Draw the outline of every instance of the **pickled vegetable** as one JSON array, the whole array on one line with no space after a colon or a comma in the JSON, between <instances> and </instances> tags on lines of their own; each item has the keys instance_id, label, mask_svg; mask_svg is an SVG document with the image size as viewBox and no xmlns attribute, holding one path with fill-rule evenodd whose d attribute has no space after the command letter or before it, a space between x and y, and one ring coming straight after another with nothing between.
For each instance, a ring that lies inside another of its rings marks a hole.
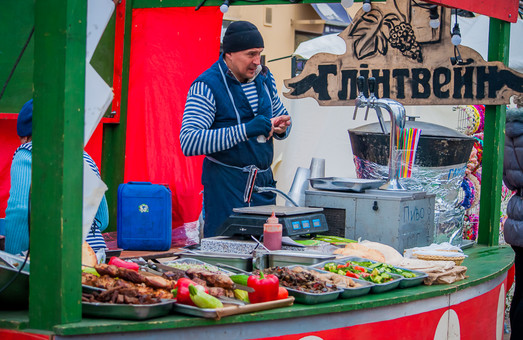
<instances>
[{"instance_id":1,"label":"pickled vegetable","mask_svg":"<svg viewBox=\"0 0 523 340\"><path fill-rule=\"evenodd\" d=\"M194 285L190 284L189 286L190 296L191 299L196 306L202 308L207 308L212 309L223 308L222 302L216 298L196 288Z\"/></svg>"}]
</instances>

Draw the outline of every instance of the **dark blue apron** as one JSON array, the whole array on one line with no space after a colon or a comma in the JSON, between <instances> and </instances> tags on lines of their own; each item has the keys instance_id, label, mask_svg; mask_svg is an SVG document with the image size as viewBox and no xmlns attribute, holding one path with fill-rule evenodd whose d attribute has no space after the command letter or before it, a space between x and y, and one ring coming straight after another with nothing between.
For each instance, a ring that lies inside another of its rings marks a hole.
<instances>
[{"instance_id":1,"label":"dark blue apron","mask_svg":"<svg viewBox=\"0 0 523 340\"><path fill-rule=\"evenodd\" d=\"M244 201L243 196L249 173L248 168L254 165L259 169L255 184L259 187L275 187L272 171L270 167L273 159L273 143L272 138L265 143L258 143L254 137L229 149L208 155L203 164L202 181L204 188L204 210L205 214L204 237L216 236L216 231L232 212L232 208L248 206ZM256 117L240 84L234 77L226 73L228 69L222 57L196 80L205 82L212 91L216 104L216 114L211 129L218 129L248 122ZM272 119L272 110L270 89L272 85L264 69L254 80L258 95L258 114L262 114ZM275 204L276 198L275 193L252 193L251 206Z\"/></svg>"}]
</instances>

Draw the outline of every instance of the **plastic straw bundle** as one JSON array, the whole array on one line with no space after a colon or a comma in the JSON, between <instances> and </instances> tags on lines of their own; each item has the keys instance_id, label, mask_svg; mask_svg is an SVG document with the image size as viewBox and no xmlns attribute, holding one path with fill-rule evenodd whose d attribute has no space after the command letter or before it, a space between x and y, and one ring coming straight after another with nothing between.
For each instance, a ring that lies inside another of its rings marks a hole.
<instances>
[{"instance_id":1,"label":"plastic straw bundle","mask_svg":"<svg viewBox=\"0 0 523 340\"><path fill-rule=\"evenodd\" d=\"M410 178L412 174L412 168L414 163L419 140L421 133L421 129L415 128L405 128L400 131L400 135L398 139L398 143L397 148L399 154L398 156L400 164L398 177L403 178Z\"/></svg>"}]
</instances>

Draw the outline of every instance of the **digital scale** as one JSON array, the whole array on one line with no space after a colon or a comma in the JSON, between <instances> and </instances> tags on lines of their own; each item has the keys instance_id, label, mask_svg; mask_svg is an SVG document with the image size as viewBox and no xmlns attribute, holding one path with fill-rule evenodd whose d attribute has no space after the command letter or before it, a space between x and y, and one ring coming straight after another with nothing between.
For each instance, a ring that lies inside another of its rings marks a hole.
<instances>
[{"instance_id":1,"label":"digital scale","mask_svg":"<svg viewBox=\"0 0 523 340\"><path fill-rule=\"evenodd\" d=\"M236 208L232 209L234 213L217 229L217 235L222 236L259 236L263 235L263 226L274 211L282 227L282 236L296 237L301 235L322 233L328 231L327 223L323 212L323 208L296 207L288 206L266 205L264 206L259 206Z\"/></svg>"}]
</instances>

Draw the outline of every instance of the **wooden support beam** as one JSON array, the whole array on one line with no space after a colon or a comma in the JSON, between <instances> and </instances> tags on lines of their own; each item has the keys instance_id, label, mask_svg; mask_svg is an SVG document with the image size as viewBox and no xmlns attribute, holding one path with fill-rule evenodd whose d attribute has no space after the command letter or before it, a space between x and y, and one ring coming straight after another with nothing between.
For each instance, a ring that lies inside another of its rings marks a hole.
<instances>
[{"instance_id":1,"label":"wooden support beam","mask_svg":"<svg viewBox=\"0 0 523 340\"><path fill-rule=\"evenodd\" d=\"M35 2L35 36L33 142L30 247L31 261L29 319L30 329L51 330L54 325L81 321L81 260L83 160L86 38L86 27L87 3L83 0L50 0Z\"/></svg>"},{"instance_id":2,"label":"wooden support beam","mask_svg":"<svg viewBox=\"0 0 523 340\"><path fill-rule=\"evenodd\" d=\"M485 108L485 124L483 144L482 176L481 189L480 214L478 236L478 243L491 246L499 244L499 231L502 179L504 148L505 122L506 107L503 105L494 106L488 104ZM500 61L507 65L509 61L510 27L510 23L497 19L490 18L489 39L488 61Z\"/></svg>"},{"instance_id":3,"label":"wooden support beam","mask_svg":"<svg viewBox=\"0 0 523 340\"><path fill-rule=\"evenodd\" d=\"M126 141L127 114L130 59L131 37L133 0L125 0L125 28L123 50L122 76L119 124L104 124L102 152L102 177L109 189L106 193L109 211L109 226L107 231L116 231L117 227L117 192L118 186L124 182L125 155Z\"/></svg>"}]
</instances>

